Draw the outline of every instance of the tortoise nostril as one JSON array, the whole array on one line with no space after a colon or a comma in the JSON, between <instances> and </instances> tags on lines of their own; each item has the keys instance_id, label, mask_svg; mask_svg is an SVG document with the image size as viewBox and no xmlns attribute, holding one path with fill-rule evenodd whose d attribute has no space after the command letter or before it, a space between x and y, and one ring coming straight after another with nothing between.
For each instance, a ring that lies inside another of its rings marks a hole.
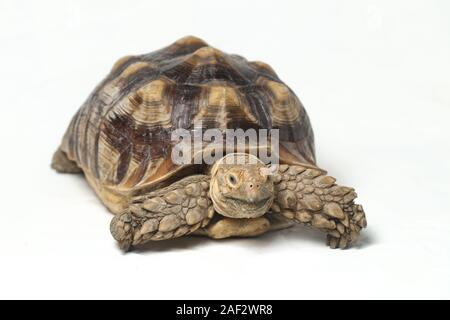
<instances>
[{"instance_id":1,"label":"tortoise nostril","mask_svg":"<svg viewBox=\"0 0 450 320\"><path fill-rule=\"evenodd\" d=\"M249 187L252 188L253 188L253 184L250 184Z\"/></svg>"}]
</instances>

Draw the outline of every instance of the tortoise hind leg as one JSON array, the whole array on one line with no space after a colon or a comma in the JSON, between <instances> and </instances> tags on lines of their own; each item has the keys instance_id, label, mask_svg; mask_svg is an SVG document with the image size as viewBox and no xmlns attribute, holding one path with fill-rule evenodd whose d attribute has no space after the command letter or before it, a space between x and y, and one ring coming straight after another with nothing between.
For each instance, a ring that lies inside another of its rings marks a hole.
<instances>
[{"instance_id":1,"label":"tortoise hind leg","mask_svg":"<svg viewBox=\"0 0 450 320\"><path fill-rule=\"evenodd\" d=\"M65 152L60 149L62 148L58 148L56 152L54 154L52 160L51 167L55 170L61 173L81 173L82 171L80 167L73 161L69 159L68 158Z\"/></svg>"},{"instance_id":2,"label":"tortoise hind leg","mask_svg":"<svg viewBox=\"0 0 450 320\"><path fill-rule=\"evenodd\" d=\"M133 246L145 243L150 241L163 240L179 237L190 234L199 229L206 226L214 213L213 205L208 196L210 176L202 175L196 175L187 177L164 188L133 197L130 202L129 207L121 213L117 215L112 219L110 227L111 233L122 249L127 251Z\"/></svg>"}]
</instances>

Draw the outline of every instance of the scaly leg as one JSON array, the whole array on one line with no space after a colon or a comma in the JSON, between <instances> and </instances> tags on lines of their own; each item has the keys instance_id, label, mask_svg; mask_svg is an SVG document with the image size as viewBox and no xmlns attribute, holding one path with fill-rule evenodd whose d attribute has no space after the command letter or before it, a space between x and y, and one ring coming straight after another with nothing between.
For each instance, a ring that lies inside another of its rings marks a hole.
<instances>
[{"instance_id":1,"label":"scaly leg","mask_svg":"<svg viewBox=\"0 0 450 320\"><path fill-rule=\"evenodd\" d=\"M278 173L272 177L275 184L275 200L271 208L273 212L277 212L281 214L285 217L302 224L314 227L327 233L327 244L332 248L345 248L357 239L361 229L366 227L367 223L363 209L361 205L354 204L354 200L357 196L354 189L337 185L335 183L335 179L318 170L305 168L301 166L295 166L281 165Z\"/></svg>"},{"instance_id":2,"label":"scaly leg","mask_svg":"<svg viewBox=\"0 0 450 320\"><path fill-rule=\"evenodd\" d=\"M75 161L69 160L65 152L60 149L62 148L58 148L58 149L54 154L52 160L51 167L57 171L61 173L80 173L82 172L81 168L79 168Z\"/></svg>"},{"instance_id":3,"label":"scaly leg","mask_svg":"<svg viewBox=\"0 0 450 320\"><path fill-rule=\"evenodd\" d=\"M118 241L121 248L127 251L132 246L155 240L162 240L179 237L189 234L202 227L206 226L214 213L212 203L208 195L210 177L205 175L197 175L185 178L166 187L155 191L132 198L128 209L124 212L115 216L111 222L110 230L114 238Z\"/></svg>"}]
</instances>

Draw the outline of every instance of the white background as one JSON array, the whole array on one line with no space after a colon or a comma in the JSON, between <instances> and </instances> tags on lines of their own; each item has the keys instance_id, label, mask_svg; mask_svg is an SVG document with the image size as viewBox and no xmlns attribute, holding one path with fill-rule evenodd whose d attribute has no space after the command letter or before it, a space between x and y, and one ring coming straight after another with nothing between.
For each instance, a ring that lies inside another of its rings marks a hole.
<instances>
[{"instance_id":1,"label":"white background","mask_svg":"<svg viewBox=\"0 0 450 320\"><path fill-rule=\"evenodd\" d=\"M450 118L450 3L446 1L167 1L34 1L0 0L0 135L1 139L0 226L0 298L249 298L450 298L450 136L448 125ZM200 238L188 238L152 244L144 250L122 254L109 232L109 223L112 217L100 203L82 176L57 174L49 168L50 160L71 118L86 97L119 57L156 50L189 33L198 36L224 51L244 55L249 59L267 61L298 95L308 110L315 130L319 165L338 178L338 183L356 188L367 215L369 225L358 247L348 250L330 250L325 246L323 235L304 229L287 230L252 239L217 241Z\"/></svg>"}]
</instances>

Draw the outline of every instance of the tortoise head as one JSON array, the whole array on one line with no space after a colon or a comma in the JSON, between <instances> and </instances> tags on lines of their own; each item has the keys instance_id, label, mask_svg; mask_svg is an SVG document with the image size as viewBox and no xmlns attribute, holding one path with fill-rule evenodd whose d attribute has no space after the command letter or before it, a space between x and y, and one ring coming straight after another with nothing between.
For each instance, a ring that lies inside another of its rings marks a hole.
<instances>
[{"instance_id":1,"label":"tortoise head","mask_svg":"<svg viewBox=\"0 0 450 320\"><path fill-rule=\"evenodd\" d=\"M274 196L274 186L272 181L267 174L266 168L263 162L253 155L238 153L232 153L224 157L215 163L211 171L211 178L210 193L214 208L221 215L232 218L255 218L264 215L269 209L272 204Z\"/></svg>"}]
</instances>

